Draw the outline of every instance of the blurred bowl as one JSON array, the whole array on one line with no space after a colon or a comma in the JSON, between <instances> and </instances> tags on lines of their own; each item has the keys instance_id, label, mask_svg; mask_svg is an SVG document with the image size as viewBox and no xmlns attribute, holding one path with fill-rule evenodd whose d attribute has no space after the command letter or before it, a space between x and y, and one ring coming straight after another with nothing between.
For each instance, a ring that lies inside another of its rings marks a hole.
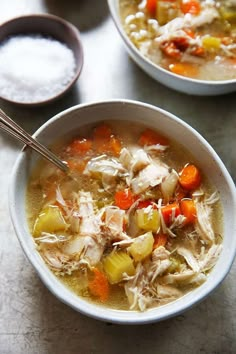
<instances>
[{"instance_id":1,"label":"blurred bowl","mask_svg":"<svg viewBox=\"0 0 236 354\"><path fill-rule=\"evenodd\" d=\"M177 300L160 307L153 308L143 312L115 310L97 305L86 301L82 298L77 296L61 283L57 277L51 272L36 249L34 240L29 231L26 212L26 190L30 175L39 157L28 149L21 151L14 167L10 187L9 200L11 219L23 250L44 283L53 294L63 302L82 313L100 320L123 324L140 324L160 321L181 313L202 300L212 292L223 280L229 271L235 256L236 248L236 194L234 184L224 165L216 153L203 137L187 124L172 114L150 105L139 102L124 100L112 100L103 102L79 105L68 109L58 114L42 126L33 136L48 147L55 141L72 136L85 125L92 123L96 123L106 120L128 121L136 123L140 123L157 130L171 140L173 139L187 149L191 148L191 153L202 171L208 176L209 180L220 193L223 212L223 224L224 232L222 252L215 266L208 276L206 282Z\"/></svg>"},{"instance_id":2,"label":"blurred bowl","mask_svg":"<svg viewBox=\"0 0 236 354\"><path fill-rule=\"evenodd\" d=\"M178 91L189 94L198 95L202 95L207 96L224 94L236 91L236 79L231 80L213 81L206 81L189 78L178 75L166 70L159 66L155 64L142 54L136 47L128 37L124 29L122 24L119 10L119 6L120 0L107 0L112 17L122 39L128 52L131 57L136 63L139 66L149 75L154 79L160 82L164 85Z\"/></svg>"},{"instance_id":3,"label":"blurred bowl","mask_svg":"<svg viewBox=\"0 0 236 354\"><path fill-rule=\"evenodd\" d=\"M39 35L45 38L48 38L56 40L65 45L73 51L76 66L74 74L69 83L58 93L44 100L35 102L28 102L16 101L0 94L0 98L1 98L9 102L26 106L35 106L49 103L59 98L72 88L79 76L81 72L83 64L83 50L79 31L75 26L61 18L53 15L45 14L34 14L14 18L4 23L0 27L0 42L1 44L10 37L20 35Z\"/></svg>"}]
</instances>

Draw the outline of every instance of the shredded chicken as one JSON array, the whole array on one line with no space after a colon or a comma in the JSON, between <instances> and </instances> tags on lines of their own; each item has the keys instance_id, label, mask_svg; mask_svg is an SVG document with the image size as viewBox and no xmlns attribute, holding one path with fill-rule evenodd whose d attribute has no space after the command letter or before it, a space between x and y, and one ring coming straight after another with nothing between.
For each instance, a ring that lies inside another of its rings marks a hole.
<instances>
[{"instance_id":1,"label":"shredded chicken","mask_svg":"<svg viewBox=\"0 0 236 354\"><path fill-rule=\"evenodd\" d=\"M215 240L215 235L212 226L212 207L207 204L204 202L196 202L197 218L196 226L196 230L204 242L209 243L213 243Z\"/></svg>"},{"instance_id":2,"label":"shredded chicken","mask_svg":"<svg viewBox=\"0 0 236 354\"><path fill-rule=\"evenodd\" d=\"M210 249L205 253L202 256L199 260L200 268L203 272L210 270L216 263L219 257L222 250L222 245L220 244L213 244Z\"/></svg>"},{"instance_id":3,"label":"shredded chicken","mask_svg":"<svg viewBox=\"0 0 236 354\"><path fill-rule=\"evenodd\" d=\"M177 253L182 256L190 267L194 272L199 272L200 268L198 262L194 256L191 251L183 247L178 247L177 249Z\"/></svg>"},{"instance_id":4,"label":"shredded chicken","mask_svg":"<svg viewBox=\"0 0 236 354\"><path fill-rule=\"evenodd\" d=\"M131 186L134 193L136 194L140 194L149 188L152 187L156 186L162 182L163 178L167 176L169 172L168 173L168 169L165 165L157 164L152 163L139 172L138 176L134 178L131 182Z\"/></svg>"},{"instance_id":5,"label":"shredded chicken","mask_svg":"<svg viewBox=\"0 0 236 354\"><path fill-rule=\"evenodd\" d=\"M125 168L129 169L131 164L132 158L132 156L130 152L127 148L122 148L122 150L121 150L119 159L121 163Z\"/></svg>"},{"instance_id":6,"label":"shredded chicken","mask_svg":"<svg viewBox=\"0 0 236 354\"><path fill-rule=\"evenodd\" d=\"M191 282L191 280L196 273L195 272L191 270L187 270L187 271L180 273L174 274L170 274L163 276L163 282L166 284L171 284L186 283L190 284Z\"/></svg>"},{"instance_id":7,"label":"shredded chicken","mask_svg":"<svg viewBox=\"0 0 236 354\"><path fill-rule=\"evenodd\" d=\"M173 300L178 298L183 295L183 292L180 290L172 286L168 285L163 285L157 284L156 289L156 294L157 296L160 300L165 299L167 298L168 300L172 299Z\"/></svg>"},{"instance_id":8,"label":"shredded chicken","mask_svg":"<svg viewBox=\"0 0 236 354\"><path fill-rule=\"evenodd\" d=\"M189 16L185 15L185 24L188 25L193 28L201 27L201 26L212 23L215 19L219 18L219 14L216 8L212 7L211 5L209 6L206 5L199 15L195 16Z\"/></svg>"},{"instance_id":9,"label":"shredded chicken","mask_svg":"<svg viewBox=\"0 0 236 354\"><path fill-rule=\"evenodd\" d=\"M129 240L130 238L128 235L123 232L123 226L125 214L125 211L118 208L119 207L112 206L108 206L110 207L105 208L105 221L103 227L104 233L104 237L108 237L109 241L118 240Z\"/></svg>"},{"instance_id":10,"label":"shredded chicken","mask_svg":"<svg viewBox=\"0 0 236 354\"><path fill-rule=\"evenodd\" d=\"M70 259L70 257L61 251L60 248L55 245L48 245L44 244L40 246L39 250L41 254L41 255L45 261L50 267L52 269L56 271L60 271L65 267L63 266L67 265Z\"/></svg>"},{"instance_id":11,"label":"shredded chicken","mask_svg":"<svg viewBox=\"0 0 236 354\"><path fill-rule=\"evenodd\" d=\"M95 216L95 214L93 206L94 203L90 192L84 192L80 191L78 197L78 202L79 206L78 213L81 220L80 225L79 233L86 236L89 235L94 235L99 234L100 229L100 225L99 221Z\"/></svg>"},{"instance_id":12,"label":"shredded chicken","mask_svg":"<svg viewBox=\"0 0 236 354\"><path fill-rule=\"evenodd\" d=\"M100 260L102 256L104 249L104 245L101 244L96 241L90 236L79 236L70 241L64 246L63 251L68 255L76 255L78 259L79 258L82 258L88 261L91 266L96 265Z\"/></svg>"},{"instance_id":13,"label":"shredded chicken","mask_svg":"<svg viewBox=\"0 0 236 354\"><path fill-rule=\"evenodd\" d=\"M145 167L149 165L151 163L151 159L150 158L147 154L143 149L138 149L133 156L133 157L131 165L131 170L134 174L135 173L141 170Z\"/></svg>"},{"instance_id":14,"label":"shredded chicken","mask_svg":"<svg viewBox=\"0 0 236 354\"><path fill-rule=\"evenodd\" d=\"M98 176L102 178L103 186L105 190L110 190L115 185L117 177L121 178L127 176L127 171L124 167L117 159L108 157L109 156L104 155L100 155L89 160L84 171L84 175L89 175L94 177L97 178Z\"/></svg>"}]
</instances>

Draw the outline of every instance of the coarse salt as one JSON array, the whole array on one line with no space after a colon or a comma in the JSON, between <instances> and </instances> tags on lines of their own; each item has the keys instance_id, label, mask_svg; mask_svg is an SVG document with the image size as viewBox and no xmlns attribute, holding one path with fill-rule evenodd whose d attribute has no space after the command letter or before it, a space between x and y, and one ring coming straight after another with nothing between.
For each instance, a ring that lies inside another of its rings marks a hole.
<instances>
[{"instance_id":1,"label":"coarse salt","mask_svg":"<svg viewBox=\"0 0 236 354\"><path fill-rule=\"evenodd\" d=\"M32 36L21 35L8 38L0 47L0 96L15 101L25 103L33 103L47 100L61 93L71 81L75 75L76 65L74 54L66 45L54 39L38 36Z\"/></svg>"}]
</instances>

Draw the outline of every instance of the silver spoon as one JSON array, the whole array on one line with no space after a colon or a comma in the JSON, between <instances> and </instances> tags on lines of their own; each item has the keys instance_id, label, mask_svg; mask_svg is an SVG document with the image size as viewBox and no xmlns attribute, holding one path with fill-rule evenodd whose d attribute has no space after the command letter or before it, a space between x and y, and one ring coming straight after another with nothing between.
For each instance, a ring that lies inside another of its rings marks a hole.
<instances>
[{"instance_id":1,"label":"silver spoon","mask_svg":"<svg viewBox=\"0 0 236 354\"><path fill-rule=\"evenodd\" d=\"M62 170L63 171L68 173L69 169L65 162L61 161L58 157L49 150L47 148L37 141L22 128L15 122L4 112L0 109L0 128L8 133L34 150L40 154L45 158Z\"/></svg>"}]
</instances>

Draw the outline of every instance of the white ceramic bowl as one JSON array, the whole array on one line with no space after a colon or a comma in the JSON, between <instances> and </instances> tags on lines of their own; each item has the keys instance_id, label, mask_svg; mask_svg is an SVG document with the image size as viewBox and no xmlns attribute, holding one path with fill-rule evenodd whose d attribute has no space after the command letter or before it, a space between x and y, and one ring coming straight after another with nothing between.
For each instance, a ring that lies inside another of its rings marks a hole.
<instances>
[{"instance_id":1,"label":"white ceramic bowl","mask_svg":"<svg viewBox=\"0 0 236 354\"><path fill-rule=\"evenodd\" d=\"M236 91L236 79L232 80L216 81L206 81L189 78L184 77L170 72L158 66L153 63L147 58L140 53L140 52L131 41L126 34L121 22L119 11L119 4L120 0L107 0L112 17L117 28L123 40L127 50L133 60L149 75L156 80L169 87L178 91L189 94L198 95L217 95L224 94Z\"/></svg>"},{"instance_id":2,"label":"white ceramic bowl","mask_svg":"<svg viewBox=\"0 0 236 354\"><path fill-rule=\"evenodd\" d=\"M25 209L25 199L26 187L31 171L37 160L38 156L28 149L21 152L14 167L10 188L9 198L11 218L20 243L26 255L49 290L62 301L78 311L92 317L106 321L124 324L138 324L159 321L180 313L202 300L216 288L226 276L229 271L235 256L236 246L236 195L234 183L220 159L208 143L191 127L173 115L153 106L139 102L124 100L115 100L96 103L79 105L68 109L58 114L42 126L34 135L41 142L47 146L66 135L74 134L75 131L80 131L80 127L85 124L97 122L108 119L113 120L140 122L157 130L180 143L187 148L191 146L191 153L197 160L200 168L204 171L220 193L224 216L224 229L223 250L217 263L205 283L180 299L161 307L148 310L144 313L129 311L119 311L106 308L87 302L74 294L61 283L48 268L36 250L34 242L28 228Z\"/></svg>"}]
</instances>

